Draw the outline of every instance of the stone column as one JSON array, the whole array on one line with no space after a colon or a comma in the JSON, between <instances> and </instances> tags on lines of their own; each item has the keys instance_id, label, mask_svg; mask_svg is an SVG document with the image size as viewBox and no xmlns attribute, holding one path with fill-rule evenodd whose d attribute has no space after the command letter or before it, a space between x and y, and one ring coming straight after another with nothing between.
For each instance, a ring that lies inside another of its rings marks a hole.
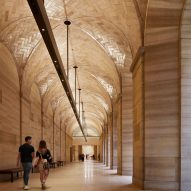
<instances>
[{"instance_id":1,"label":"stone column","mask_svg":"<svg viewBox=\"0 0 191 191\"><path fill-rule=\"evenodd\" d=\"M113 164L111 169L117 169L118 161L117 156L118 158L117 154L118 144L118 136L117 121L117 107L113 102L113 118L112 116L113 122L113 128L112 126L113 130L113 138L112 136L113 144L112 143L113 151L113 156L112 154L113 159L112 160Z\"/></svg>"},{"instance_id":2,"label":"stone column","mask_svg":"<svg viewBox=\"0 0 191 191\"><path fill-rule=\"evenodd\" d=\"M103 163L105 164L106 163L105 150L105 128L103 128L103 140L102 138L103 144L102 143L103 152Z\"/></svg>"},{"instance_id":3,"label":"stone column","mask_svg":"<svg viewBox=\"0 0 191 191\"><path fill-rule=\"evenodd\" d=\"M143 106L144 102L143 91L143 69L142 58L139 58L139 60L136 60L136 65L133 65L133 67L131 67L133 82L133 132L133 160L133 183L140 186L142 189L144 186L144 161L144 138L143 140L144 134L144 111Z\"/></svg>"},{"instance_id":4,"label":"stone column","mask_svg":"<svg viewBox=\"0 0 191 191\"><path fill-rule=\"evenodd\" d=\"M119 97L116 104L117 104L117 174L122 175L122 95L119 95Z\"/></svg>"},{"instance_id":5,"label":"stone column","mask_svg":"<svg viewBox=\"0 0 191 191\"><path fill-rule=\"evenodd\" d=\"M110 169L113 169L113 111L109 114L109 118L108 116L109 120L110 128L110 135L109 133L110 139L110 156L109 154L110 160Z\"/></svg>"},{"instance_id":6,"label":"stone column","mask_svg":"<svg viewBox=\"0 0 191 191\"><path fill-rule=\"evenodd\" d=\"M190 129L191 121L191 77L190 79L191 73L191 18L190 20L191 14L191 0L186 0L185 3L184 11L183 13L181 25L181 191L191 191L191 127Z\"/></svg>"},{"instance_id":7,"label":"stone column","mask_svg":"<svg viewBox=\"0 0 191 191\"><path fill-rule=\"evenodd\" d=\"M109 125L105 124L105 163L107 167L108 165L108 126Z\"/></svg>"},{"instance_id":8,"label":"stone column","mask_svg":"<svg viewBox=\"0 0 191 191\"><path fill-rule=\"evenodd\" d=\"M144 90L143 88L144 96L144 188L146 189L172 191L180 191L181 163L181 117L180 113L181 93L181 87L180 52L180 42L179 44L180 36L180 20L184 1L165 1L159 0L157 4L155 0L150 0L147 9L143 46L145 50L144 59L144 71L143 69L144 77ZM166 3L171 3L170 9L166 9ZM155 14L160 12L160 16Z\"/></svg>"},{"instance_id":9,"label":"stone column","mask_svg":"<svg viewBox=\"0 0 191 191\"><path fill-rule=\"evenodd\" d=\"M134 92L134 173L133 182L134 182L140 185L145 189L177 191L179 190L180 174L180 103L180 78L178 54L178 42L163 42L163 43L145 47L145 54L136 65L133 70Z\"/></svg>"},{"instance_id":10,"label":"stone column","mask_svg":"<svg viewBox=\"0 0 191 191\"><path fill-rule=\"evenodd\" d=\"M100 137L100 162L103 162L103 132L102 135Z\"/></svg>"},{"instance_id":11,"label":"stone column","mask_svg":"<svg viewBox=\"0 0 191 191\"><path fill-rule=\"evenodd\" d=\"M108 137L107 135L108 139L107 137L108 141L107 140L108 143L108 165L107 165L110 169L111 163L111 139L110 141L111 137L111 124L110 119L108 114L108 122L107 126L108 132Z\"/></svg>"},{"instance_id":12,"label":"stone column","mask_svg":"<svg viewBox=\"0 0 191 191\"><path fill-rule=\"evenodd\" d=\"M132 74L130 73L126 70L125 69L122 73L122 172L121 170L122 175L125 175L132 176L133 166L133 97L132 78Z\"/></svg>"},{"instance_id":13,"label":"stone column","mask_svg":"<svg viewBox=\"0 0 191 191\"><path fill-rule=\"evenodd\" d=\"M178 48L178 42L171 42L169 43L157 44L146 48L145 54L144 71L144 81L145 113L145 133L144 137L145 141L145 188L148 189L174 190L179 190L179 175L180 139L180 101L179 103L180 95L180 75L179 71Z\"/></svg>"}]
</instances>

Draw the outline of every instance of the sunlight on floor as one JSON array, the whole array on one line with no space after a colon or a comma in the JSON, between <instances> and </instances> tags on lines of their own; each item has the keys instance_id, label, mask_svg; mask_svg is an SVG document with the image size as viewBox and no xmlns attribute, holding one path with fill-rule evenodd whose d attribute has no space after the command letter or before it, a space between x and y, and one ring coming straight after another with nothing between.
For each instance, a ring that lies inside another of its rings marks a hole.
<instances>
[{"instance_id":1,"label":"sunlight on floor","mask_svg":"<svg viewBox=\"0 0 191 191\"><path fill-rule=\"evenodd\" d=\"M63 167L58 168L54 169L51 169L47 184L48 187L47 190L52 191L63 191L63 189L67 191L106 191L139 191L135 187L131 185L132 177L126 176L118 176L116 170L109 170L109 168L104 165L100 163L95 162L91 160L85 160L85 162L74 162ZM0 190L16 191L22 189L22 178L16 180L12 183L8 182L8 181L0 183ZM41 190L40 186L39 175L38 173L32 173L30 179L30 190Z\"/></svg>"}]
</instances>

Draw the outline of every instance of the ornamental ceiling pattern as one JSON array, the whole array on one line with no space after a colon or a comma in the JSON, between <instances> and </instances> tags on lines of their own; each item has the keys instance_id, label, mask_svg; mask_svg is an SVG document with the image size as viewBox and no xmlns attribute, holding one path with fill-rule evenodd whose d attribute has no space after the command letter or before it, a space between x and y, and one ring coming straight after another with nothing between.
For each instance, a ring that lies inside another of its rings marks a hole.
<instances>
[{"instance_id":1,"label":"ornamental ceiling pattern","mask_svg":"<svg viewBox=\"0 0 191 191\"><path fill-rule=\"evenodd\" d=\"M111 112L112 104L118 97L121 93L120 86L120 71L130 66L136 51L140 44L140 29L136 11L133 0L45 0L45 6L58 47L65 68L66 70L66 29L64 22L67 17L72 23L69 30L69 81L74 98L75 96L75 75L73 66L78 66L77 73L77 88L81 88L81 100L84 104L84 116L86 127L86 133L93 135L101 135L102 127L107 121L107 115ZM13 56L20 80L22 84L22 90L24 94L30 95L31 88L34 83L37 85L43 103L44 110L51 105L52 110L58 114L67 127L67 131L71 134L78 135L79 128L68 100L66 94L63 89L51 60L30 10L26 0L0 0L0 41L6 46ZM145 1L136 1L141 9L141 13L144 17ZM80 99L77 90L76 100ZM78 101L77 102L77 109L79 106Z\"/></svg>"}]
</instances>

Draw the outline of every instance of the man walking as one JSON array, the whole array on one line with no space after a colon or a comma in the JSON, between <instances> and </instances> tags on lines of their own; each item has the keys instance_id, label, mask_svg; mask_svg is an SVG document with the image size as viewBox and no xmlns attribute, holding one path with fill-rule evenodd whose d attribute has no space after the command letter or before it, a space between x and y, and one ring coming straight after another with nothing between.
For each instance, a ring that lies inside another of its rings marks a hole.
<instances>
[{"instance_id":1,"label":"man walking","mask_svg":"<svg viewBox=\"0 0 191 191\"><path fill-rule=\"evenodd\" d=\"M28 190L29 189L28 185L29 175L32 168L32 161L35 155L34 156L34 151L35 151L33 146L31 145L32 141L32 137L31 136L27 136L26 138L25 136L25 143L19 147L19 150L17 162L17 166L19 166L19 162L21 161L24 172L23 178L24 182L24 190Z\"/></svg>"}]
</instances>

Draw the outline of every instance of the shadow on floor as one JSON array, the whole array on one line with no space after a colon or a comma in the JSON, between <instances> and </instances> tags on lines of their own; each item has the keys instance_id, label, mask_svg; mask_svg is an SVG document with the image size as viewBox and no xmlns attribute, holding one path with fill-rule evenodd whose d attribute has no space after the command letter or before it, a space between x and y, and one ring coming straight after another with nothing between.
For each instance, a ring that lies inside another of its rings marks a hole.
<instances>
[{"instance_id":1,"label":"shadow on floor","mask_svg":"<svg viewBox=\"0 0 191 191\"><path fill-rule=\"evenodd\" d=\"M32 186L28 189L31 190L42 190L40 186L39 187L35 186L37 187ZM18 187L20 188L15 188L18 190L23 190L23 187ZM49 186L45 188L47 189L45 190L48 190L52 188Z\"/></svg>"},{"instance_id":2,"label":"shadow on floor","mask_svg":"<svg viewBox=\"0 0 191 191\"><path fill-rule=\"evenodd\" d=\"M113 189L112 191L138 191L140 188L132 184L128 185L123 186L125 185L122 186L120 186L118 187Z\"/></svg>"}]
</instances>

